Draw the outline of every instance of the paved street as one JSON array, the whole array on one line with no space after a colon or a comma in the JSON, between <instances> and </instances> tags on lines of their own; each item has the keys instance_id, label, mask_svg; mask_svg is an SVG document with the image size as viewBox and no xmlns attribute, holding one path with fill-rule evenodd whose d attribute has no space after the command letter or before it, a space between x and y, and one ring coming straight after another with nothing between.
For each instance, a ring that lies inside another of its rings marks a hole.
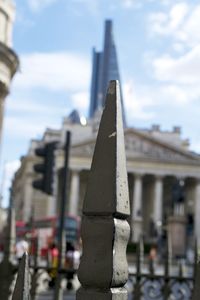
<instances>
[{"instance_id":1,"label":"paved street","mask_svg":"<svg viewBox=\"0 0 200 300\"><path fill-rule=\"evenodd\" d=\"M37 300L53 300L53 291L48 291L50 292L45 292L40 294L37 298ZM69 293L65 293L63 300L75 300L75 292L67 292Z\"/></svg>"},{"instance_id":2,"label":"paved street","mask_svg":"<svg viewBox=\"0 0 200 300\"><path fill-rule=\"evenodd\" d=\"M41 294L37 299L38 300L53 300L53 293L52 291L50 292L46 292ZM69 293L65 294L63 300L74 300L76 299L75 294L75 292L67 292ZM130 295L128 299L130 300L132 299Z\"/></svg>"}]
</instances>

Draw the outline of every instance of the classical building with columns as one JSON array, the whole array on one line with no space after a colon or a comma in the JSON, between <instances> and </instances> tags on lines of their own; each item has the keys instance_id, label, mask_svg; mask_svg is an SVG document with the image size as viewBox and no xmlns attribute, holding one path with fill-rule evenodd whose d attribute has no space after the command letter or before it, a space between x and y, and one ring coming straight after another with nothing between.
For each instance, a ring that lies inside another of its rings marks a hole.
<instances>
[{"instance_id":1,"label":"classical building with columns","mask_svg":"<svg viewBox=\"0 0 200 300\"><path fill-rule=\"evenodd\" d=\"M5 99L9 92L11 80L15 73L18 67L19 63L18 58L16 54L12 49L12 34L13 24L15 13L15 8L14 4L12 0L0 0L0 143L1 141L2 130L4 111L4 107Z\"/></svg>"},{"instance_id":2,"label":"classical building with columns","mask_svg":"<svg viewBox=\"0 0 200 300\"><path fill-rule=\"evenodd\" d=\"M162 233L166 228L170 233L175 246L177 240L181 239L186 245L186 233L188 242L196 236L200 239L200 156L190 151L188 140L181 139L181 131L179 127L175 127L170 131L161 131L158 125L154 125L149 129L125 128L125 141L131 210L131 215L129 220L132 229L131 236L131 241L137 241L141 234L150 239ZM69 179L67 183L67 213L71 215L80 215L93 154L103 103L99 104L97 94L103 93L99 86L99 80L94 80L102 77L102 68L97 65L107 59L111 62L106 64L106 74L104 81L114 77L119 78L118 67L115 44L113 39L112 22L107 20L105 27L104 49L103 53L95 53L93 60L93 67L91 88L90 119L86 125L75 111L64 120L60 130L47 129L41 140L32 140L27 155L21 158L21 165L13 180L13 195L17 219L28 221L33 217L37 219L58 214L63 181L62 170L64 159L63 146L65 142L66 131L70 130L72 134L72 141L69 162ZM32 182L37 178L33 170L33 165L38 162L34 149L52 141L59 141L59 146L55 153L54 180L53 196L49 196L32 188ZM176 253L180 253L178 244Z\"/></svg>"},{"instance_id":3,"label":"classical building with columns","mask_svg":"<svg viewBox=\"0 0 200 300\"><path fill-rule=\"evenodd\" d=\"M132 241L137 241L141 233L148 237L153 235L153 229L158 231L169 223L172 225L175 208L173 197L173 189L178 180L181 184L184 197L181 203L182 207L176 228L178 230L182 230L183 225L189 239L196 235L200 239L200 156L188 150L188 141L181 139L181 135L180 128L174 127L171 132L161 131L159 127L154 125L151 129L145 130L130 128L125 128L125 143L127 159L127 165L131 210L130 224L133 229L132 234ZM21 166L15 175L13 183L13 192L17 218L28 221L34 212L34 218L42 218L46 216L54 215L58 212L61 195L62 174L61 171L64 161L64 154L62 149L66 130L72 131L72 143L70 152L67 209L68 214L73 215L80 215L93 153L95 144L98 125L98 118L92 120L87 125L83 125L79 122L75 122L70 118L65 118L61 130L55 130L47 129L43 137L40 141L35 140L31 142L28 154L21 159ZM33 170L33 165L37 159L34 153L34 149L40 145L50 141L59 141L61 146L55 151L55 169L54 192L54 196L48 196L40 192L33 189L31 184L36 175Z\"/></svg>"}]
</instances>

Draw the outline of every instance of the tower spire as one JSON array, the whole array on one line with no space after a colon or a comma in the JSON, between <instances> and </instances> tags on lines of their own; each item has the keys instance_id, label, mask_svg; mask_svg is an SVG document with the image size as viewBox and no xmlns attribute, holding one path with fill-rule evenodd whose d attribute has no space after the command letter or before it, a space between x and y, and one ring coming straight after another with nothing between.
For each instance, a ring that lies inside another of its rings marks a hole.
<instances>
[{"instance_id":1,"label":"tower spire","mask_svg":"<svg viewBox=\"0 0 200 300\"><path fill-rule=\"evenodd\" d=\"M104 48L102 52L97 52L94 48L93 53L93 64L92 75L91 88L90 105L89 116L91 119L94 115L96 110L105 106L105 97L108 84L110 80L118 80L120 83L120 76L118 64L116 47L114 42L113 27L112 20L105 20ZM120 85L121 102L122 106L122 110L124 125L126 124L125 118L125 114L123 102L122 90Z\"/></svg>"}]
</instances>

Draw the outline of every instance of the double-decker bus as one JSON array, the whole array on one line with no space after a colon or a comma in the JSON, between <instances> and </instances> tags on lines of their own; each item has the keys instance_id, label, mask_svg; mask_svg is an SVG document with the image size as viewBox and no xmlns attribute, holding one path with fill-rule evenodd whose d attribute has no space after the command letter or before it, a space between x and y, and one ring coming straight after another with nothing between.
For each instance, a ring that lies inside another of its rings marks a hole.
<instances>
[{"instance_id":1,"label":"double-decker bus","mask_svg":"<svg viewBox=\"0 0 200 300\"><path fill-rule=\"evenodd\" d=\"M33 244L31 240L38 239L38 244L41 256L46 256L49 248L52 243L58 243L58 234L59 220L57 216L52 217L48 217L41 219L35 220L31 222L31 226L22 221L16 221L16 228L17 238L25 236L27 237L31 244ZM78 245L80 237L80 221L79 217L67 216L66 215L64 225L66 242L69 242L75 245ZM31 252L34 251L34 247L31 247Z\"/></svg>"}]
</instances>

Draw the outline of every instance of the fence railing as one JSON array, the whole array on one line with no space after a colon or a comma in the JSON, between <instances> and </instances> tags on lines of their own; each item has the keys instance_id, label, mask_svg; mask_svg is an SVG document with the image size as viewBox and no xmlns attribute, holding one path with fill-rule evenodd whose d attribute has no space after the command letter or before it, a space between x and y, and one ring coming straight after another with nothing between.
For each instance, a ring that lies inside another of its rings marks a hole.
<instances>
[{"instance_id":1,"label":"fence railing","mask_svg":"<svg viewBox=\"0 0 200 300\"><path fill-rule=\"evenodd\" d=\"M126 165L122 115L119 87L117 81L111 81L107 92L105 108L101 120L94 153L88 185L83 206L82 227L81 232L83 247L83 252L78 272L78 276L81 286L76 295L76 300L124 300L128 299L128 293L126 287L127 282L132 285L132 299L137 300L147 300L151 299L162 300L190 300L200 300L200 266L197 260L197 250L195 255L194 272L190 277L185 276L181 263L179 267L179 275L174 275L171 271L171 258L167 246L165 260L164 273L159 275L152 260L149 263L148 272L144 272L143 255L143 240L139 240L136 258L136 272L128 274L128 267L126 255L126 250L130 229L127 220L130 212L129 205ZM12 298L14 300L26 300L35 298L38 278L38 269L48 270L48 268L38 266L37 256L34 263L31 283L30 282L28 257L26 253L21 261L15 286ZM0 299L5 300L9 299L10 287L10 281L2 277L0 271L0 295ZM14 271L13 266L9 261L8 256L4 256L6 257L0 265L0 269L12 276ZM58 273L69 271L58 269ZM5 269L5 260L8 267Z\"/></svg>"},{"instance_id":2,"label":"fence railing","mask_svg":"<svg viewBox=\"0 0 200 300\"><path fill-rule=\"evenodd\" d=\"M166 243L166 254L164 260L162 260L162 264L154 262L154 260L148 258L148 263L144 263L143 243L142 239L138 244L136 259L136 268L135 272L129 272L129 284L132 288L131 295L132 293L132 299L137 300L143 299L146 300L167 300L171 299L182 300L188 300L192 299L194 287L194 283L195 271L198 266L195 259L193 264L185 264L180 260L176 260L172 264L172 260L168 250L168 246ZM198 298L193 298L195 300Z\"/></svg>"}]
</instances>

